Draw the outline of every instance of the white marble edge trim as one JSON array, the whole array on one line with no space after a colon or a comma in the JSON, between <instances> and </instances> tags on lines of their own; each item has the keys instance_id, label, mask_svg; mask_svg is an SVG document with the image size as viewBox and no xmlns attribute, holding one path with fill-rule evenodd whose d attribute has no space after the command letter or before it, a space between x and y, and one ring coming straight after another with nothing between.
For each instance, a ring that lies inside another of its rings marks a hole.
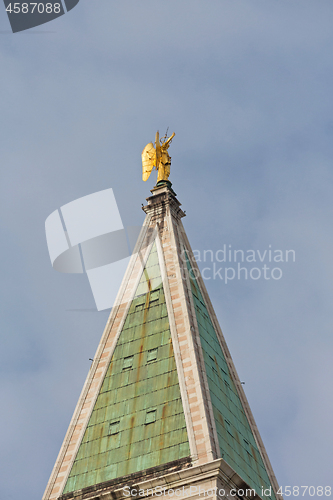
<instances>
[{"instance_id":1,"label":"white marble edge trim","mask_svg":"<svg viewBox=\"0 0 333 500\"><path fill-rule=\"evenodd\" d=\"M190 310L186 300L188 296L187 282L184 284L181 272L182 263L180 260L177 250L177 240L181 249L182 240L178 229L181 222L170 214L168 216L169 225L173 228L170 232L170 236L171 246L176 250L174 253L175 261L175 265L177 269L177 278L179 287L183 296L182 303L185 314L185 329L187 330L189 349L194 371L196 378L195 385L198 392L199 399L198 404L202 404L201 412L203 417L200 422L202 424L204 433L209 441L209 446L207 452L208 456L210 455L212 460L214 457L214 452L213 448L216 448L216 444L211 442L212 437L210 431L209 424L210 420L209 407L208 410L205 404L207 391L206 387L202 387L201 380L202 380L203 372L200 373L197 355L200 358L200 353L196 353L196 347L194 344L194 337L197 327L196 318L193 314L192 304L190 298ZM196 462L200 459L199 453L198 452ZM194 335L192 329L192 325L194 329ZM203 359L199 360L200 363Z\"/></svg>"},{"instance_id":2,"label":"white marble edge trim","mask_svg":"<svg viewBox=\"0 0 333 500\"><path fill-rule=\"evenodd\" d=\"M162 278L169 320L170 329L178 376L181 396L184 412L190 448L191 456L193 460L197 460L197 450L194 435L193 424L192 422L185 381L180 351L178 341L177 331L175 321L172 305L171 294L168 281L163 249L160 240L160 234L156 238L156 243Z\"/></svg>"},{"instance_id":3,"label":"white marble edge trim","mask_svg":"<svg viewBox=\"0 0 333 500\"><path fill-rule=\"evenodd\" d=\"M190 280L187 265L184 265L186 287L187 287L193 321L195 325L194 333L196 337L197 344L200 350L198 353L202 367L202 372L201 374L205 389L205 394L208 406L209 421L213 434L214 444L216 457L217 459L221 458L221 452L219 444L213 409L211 401L210 393L205 366L197 319L192 294ZM179 235L179 241L190 255L194 258L192 250L190 246L184 229L181 220L178 227Z\"/></svg>"}]
</instances>

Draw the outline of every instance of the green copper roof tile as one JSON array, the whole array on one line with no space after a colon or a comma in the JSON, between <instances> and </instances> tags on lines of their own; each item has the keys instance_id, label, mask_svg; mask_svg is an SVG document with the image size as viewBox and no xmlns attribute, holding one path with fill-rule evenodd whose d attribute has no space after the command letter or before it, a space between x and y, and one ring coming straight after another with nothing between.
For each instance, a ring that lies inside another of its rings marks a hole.
<instances>
[{"instance_id":1,"label":"green copper roof tile","mask_svg":"<svg viewBox=\"0 0 333 500\"><path fill-rule=\"evenodd\" d=\"M214 328L209 316L207 308L187 255L186 255L192 293L207 376L216 428L222 457L250 486L260 493L262 485L266 488L270 486L270 482L252 432L230 373ZM275 498L274 493L271 498Z\"/></svg>"},{"instance_id":2,"label":"green copper roof tile","mask_svg":"<svg viewBox=\"0 0 333 500\"><path fill-rule=\"evenodd\" d=\"M131 304L103 383L77 455L63 493L72 491L188 456L190 452L169 325L168 317L157 252L154 244L133 300ZM156 360L149 362L149 354L152 349L156 349Z\"/></svg>"}]
</instances>

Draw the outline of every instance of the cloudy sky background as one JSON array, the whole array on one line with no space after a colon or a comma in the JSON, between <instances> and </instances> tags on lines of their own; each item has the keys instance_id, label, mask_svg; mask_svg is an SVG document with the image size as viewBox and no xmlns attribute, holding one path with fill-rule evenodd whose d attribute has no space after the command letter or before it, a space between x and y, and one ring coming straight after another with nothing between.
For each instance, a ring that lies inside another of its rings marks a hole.
<instances>
[{"instance_id":1,"label":"cloudy sky background","mask_svg":"<svg viewBox=\"0 0 333 500\"><path fill-rule=\"evenodd\" d=\"M282 486L332 486L332 420L333 408L332 263L333 59L333 3L329 0L305 1L241 0L97 1L81 0L77 7L63 17L28 32L13 35L3 6L0 20L1 108L1 357L0 468L1 498L35 500L42 496L108 316L108 312L77 312L69 310L95 307L86 275L64 275L52 270L46 245L44 223L49 214L67 202L112 186L125 225L142 224L144 215L140 209L155 181L141 182L141 151L157 130L177 133L170 149L172 160L171 182L188 216L183 221L193 249L216 251L229 243L233 249L295 249L297 262L284 263L282 280L235 280L227 284L218 279L205 282L212 300L278 480Z\"/></svg>"}]
</instances>

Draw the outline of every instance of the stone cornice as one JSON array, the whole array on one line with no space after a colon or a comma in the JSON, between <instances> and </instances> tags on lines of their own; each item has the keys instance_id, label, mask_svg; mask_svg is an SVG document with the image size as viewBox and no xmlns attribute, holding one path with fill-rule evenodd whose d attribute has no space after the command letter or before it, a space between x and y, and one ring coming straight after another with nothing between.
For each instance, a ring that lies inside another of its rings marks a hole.
<instances>
[{"instance_id":1,"label":"stone cornice","mask_svg":"<svg viewBox=\"0 0 333 500\"><path fill-rule=\"evenodd\" d=\"M190 459L187 458L149 469L142 473L136 473L67 494L61 496L58 500L123 500L135 498L136 494L131 496L128 492L141 490L144 494L137 494L138 498L145 498L162 497L172 500L167 491L179 491L183 494L177 496L183 499L201 497L193 493L195 489L208 487L213 490L224 488L228 497L233 497L237 500L260 500L260 495L247 495L246 492L254 491L241 478L222 458L197 466L191 467ZM166 494L152 495L153 491L159 492L165 490ZM209 495L210 498L221 498L217 495ZM244 491L244 495L235 494L240 491ZM234 489L234 495L229 493Z\"/></svg>"},{"instance_id":2,"label":"stone cornice","mask_svg":"<svg viewBox=\"0 0 333 500\"><path fill-rule=\"evenodd\" d=\"M174 192L167 184L162 186L153 188L151 191L153 195L147 198L148 205L142 207L143 211L147 214L151 214L153 218L158 219L164 217L168 210L172 216L179 220L186 215L180 207L181 205Z\"/></svg>"}]
</instances>

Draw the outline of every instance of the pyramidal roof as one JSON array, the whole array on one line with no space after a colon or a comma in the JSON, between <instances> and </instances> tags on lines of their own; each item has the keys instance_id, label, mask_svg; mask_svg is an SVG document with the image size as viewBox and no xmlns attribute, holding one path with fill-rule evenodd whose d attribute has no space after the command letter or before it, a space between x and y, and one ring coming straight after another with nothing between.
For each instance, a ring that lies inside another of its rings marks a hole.
<instances>
[{"instance_id":1,"label":"pyramidal roof","mask_svg":"<svg viewBox=\"0 0 333 500\"><path fill-rule=\"evenodd\" d=\"M82 498L86 499L115 498L113 492L125 484L139 483L145 480L163 481L171 484L175 479L189 485L189 477L206 478L208 471L216 470L220 483L229 488L254 489L258 497L275 499L278 485L196 263L181 221L184 214L170 184L167 180L154 188L144 209L146 216L140 235L94 359L42 500Z\"/></svg>"}]
</instances>

